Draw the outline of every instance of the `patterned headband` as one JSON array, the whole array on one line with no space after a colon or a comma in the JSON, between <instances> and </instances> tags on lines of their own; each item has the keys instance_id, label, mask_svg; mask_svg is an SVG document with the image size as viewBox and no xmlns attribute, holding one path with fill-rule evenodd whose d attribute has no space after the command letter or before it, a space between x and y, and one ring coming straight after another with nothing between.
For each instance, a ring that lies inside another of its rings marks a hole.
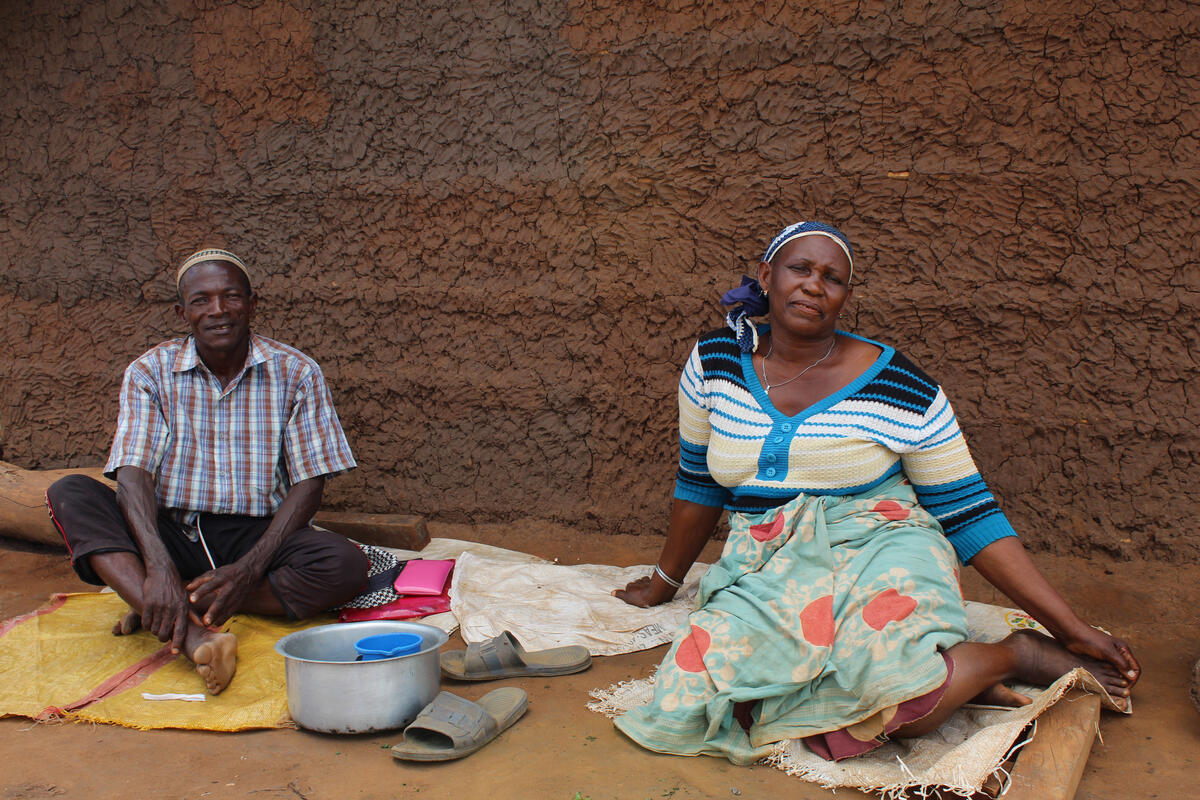
<instances>
[{"instance_id":1,"label":"patterned headband","mask_svg":"<svg viewBox=\"0 0 1200 800\"><path fill-rule=\"evenodd\" d=\"M854 269L852 250L848 238L840 231L832 226L817 221L802 221L788 226L773 239L763 257L763 261L770 262L780 249L789 242L795 239L815 235L824 236L835 242L842 250L846 256L850 265L850 278L852 282Z\"/></svg>"},{"instance_id":2,"label":"patterned headband","mask_svg":"<svg viewBox=\"0 0 1200 800\"><path fill-rule=\"evenodd\" d=\"M250 283L250 275L244 262L237 256L231 252L220 249L203 249L194 253L185 260L177 271L176 282L178 287L187 271L198 264L210 261L222 261L232 264L241 270Z\"/></svg>"},{"instance_id":3,"label":"patterned headband","mask_svg":"<svg viewBox=\"0 0 1200 800\"><path fill-rule=\"evenodd\" d=\"M757 328L748 318L765 314L769 311L766 296L757 281L747 276L743 276L741 286L723 294L721 304L734 307L726 314L726 322L734 334L741 352L749 353L757 350L759 339ZM782 246L795 239L813 235L820 235L829 238L839 245L850 263L850 279L853 279L853 265L852 250L848 239L838 229L823 223L812 221L804 221L788 226L772 240L762 260L769 263Z\"/></svg>"}]
</instances>

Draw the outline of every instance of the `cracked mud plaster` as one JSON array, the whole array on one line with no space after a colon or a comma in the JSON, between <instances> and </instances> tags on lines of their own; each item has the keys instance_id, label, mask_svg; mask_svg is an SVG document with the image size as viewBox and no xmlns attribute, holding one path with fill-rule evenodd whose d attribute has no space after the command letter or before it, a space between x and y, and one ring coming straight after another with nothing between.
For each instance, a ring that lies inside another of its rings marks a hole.
<instances>
[{"instance_id":1,"label":"cracked mud plaster","mask_svg":"<svg viewBox=\"0 0 1200 800\"><path fill-rule=\"evenodd\" d=\"M1185 388L1197 378L1200 217L1200 15L1190 2L890 3L407 2L383 14L368 2L24 2L0 5L1 148L0 153L0 458L34 469L101 463L113 431L121 369L151 344L175 333L170 268L201 243L232 248L251 262L261 294L257 329L309 351L325 368L361 468L331 483L327 496L335 508L419 513L447 521L504 521L530 516L571 522L581 532L664 532L676 452L675 382L696 334L721 324L716 302L783 223L816 216L842 226L858 246L861 281L847 315L848 328L900 346L948 389L984 473L1027 542L1047 549L1195 561L1200 549L1188 509L1196 488L1200 394Z\"/></svg>"}]
</instances>

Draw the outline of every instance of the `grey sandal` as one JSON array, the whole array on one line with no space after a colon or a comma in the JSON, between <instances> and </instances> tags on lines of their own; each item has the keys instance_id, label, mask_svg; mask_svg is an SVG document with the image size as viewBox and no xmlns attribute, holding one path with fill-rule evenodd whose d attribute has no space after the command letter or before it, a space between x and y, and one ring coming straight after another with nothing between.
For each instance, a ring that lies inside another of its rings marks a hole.
<instances>
[{"instance_id":1,"label":"grey sandal","mask_svg":"<svg viewBox=\"0 0 1200 800\"><path fill-rule=\"evenodd\" d=\"M476 752L517 721L528 708L527 695L521 688L505 687L490 691L475 703L442 690L404 731L404 741L391 747L393 757L400 760L425 761L443 761L461 758Z\"/></svg>"},{"instance_id":2,"label":"grey sandal","mask_svg":"<svg viewBox=\"0 0 1200 800\"><path fill-rule=\"evenodd\" d=\"M469 644L466 650L447 651L440 655L441 671L448 677L465 681L481 681L512 677L546 677L570 674L586 670L591 665L591 657L586 648L576 645L566 646L537 651L527 652L508 630L487 641Z\"/></svg>"}]
</instances>

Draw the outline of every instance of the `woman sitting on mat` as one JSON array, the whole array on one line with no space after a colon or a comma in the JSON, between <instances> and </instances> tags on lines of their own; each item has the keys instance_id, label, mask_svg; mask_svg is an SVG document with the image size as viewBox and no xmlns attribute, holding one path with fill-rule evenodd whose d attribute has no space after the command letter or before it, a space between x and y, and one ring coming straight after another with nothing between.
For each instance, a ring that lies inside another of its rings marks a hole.
<instances>
[{"instance_id":1,"label":"woman sitting on mat","mask_svg":"<svg viewBox=\"0 0 1200 800\"><path fill-rule=\"evenodd\" d=\"M837 317L852 294L853 253L846 235L823 223L805 222L789 226L772 241L758 268L758 283L746 280L724 300L743 304L727 327L701 336L683 371L679 387L681 457L667 542L653 574L613 593L632 605L649 606L670 600L727 508L731 530L722 557L701 580L697 607L657 673L654 699L616 720L619 729L646 748L664 753L724 755L737 764L757 761L779 740L802 737L814 752L833 760L866 753L890 737L912 737L931 731L967 700L1017 705L1030 701L1001 684L1008 679L1046 685L1078 665L1087 668L1115 699L1127 698L1141 671L1127 644L1083 622L1037 570L976 469L947 398L936 382L891 346L837 330ZM968 642L958 575L958 562L969 563L1053 634L1015 633L996 645ZM746 317L764 313L770 322L758 327Z\"/></svg>"}]
</instances>

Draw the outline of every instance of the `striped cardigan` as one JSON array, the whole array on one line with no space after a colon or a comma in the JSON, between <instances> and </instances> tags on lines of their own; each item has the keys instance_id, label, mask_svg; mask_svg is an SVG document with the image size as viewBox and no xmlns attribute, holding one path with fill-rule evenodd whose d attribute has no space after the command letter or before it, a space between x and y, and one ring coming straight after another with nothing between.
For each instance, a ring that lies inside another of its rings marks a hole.
<instances>
[{"instance_id":1,"label":"striped cardigan","mask_svg":"<svg viewBox=\"0 0 1200 800\"><path fill-rule=\"evenodd\" d=\"M948 399L937 384L894 348L843 332L838 334L867 341L883 351L874 364L852 383L795 416L785 416L771 404L752 365L751 356L740 351L731 330L724 328L703 335L695 346L681 376L678 392L680 452L675 498L754 515L782 505L800 494L848 495L867 491L902 471L912 484L922 507L938 519L963 564L993 540L1016 535L975 466Z\"/></svg>"}]
</instances>

